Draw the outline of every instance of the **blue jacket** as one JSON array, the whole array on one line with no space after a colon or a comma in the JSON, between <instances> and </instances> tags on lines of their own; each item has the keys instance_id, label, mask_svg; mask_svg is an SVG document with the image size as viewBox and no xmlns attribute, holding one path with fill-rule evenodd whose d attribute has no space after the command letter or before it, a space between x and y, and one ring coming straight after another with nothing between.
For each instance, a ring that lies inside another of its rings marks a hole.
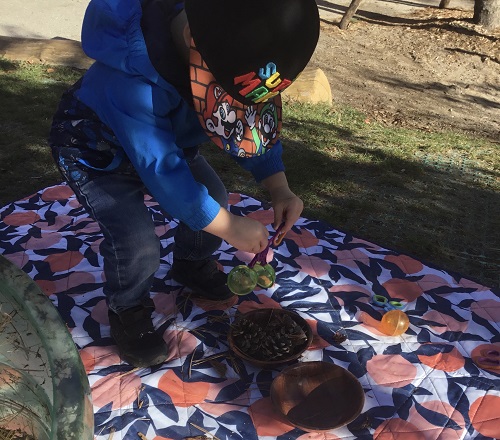
<instances>
[{"instance_id":1,"label":"blue jacket","mask_svg":"<svg viewBox=\"0 0 500 440\"><path fill-rule=\"evenodd\" d=\"M184 158L183 149L207 142L208 138L201 126L190 102L188 67L181 63L170 39L169 20L180 10L173 0L91 0L85 15L82 30L82 47L87 55L96 60L70 94L79 105L72 104L60 109L59 113L72 114L72 127L82 118L77 108L82 107L96 115L101 126L100 132L108 134L99 139L88 135L89 129L72 134L71 147L77 145L81 150L92 149L88 156L105 153L109 159L103 165L86 160L84 154L78 161L96 169L111 171L119 166L122 158L127 157L153 196L166 212L185 223L194 230L201 230L214 219L220 207L204 186L195 181ZM279 140L267 153L250 158L234 158L240 165L251 172L257 182L285 168L281 159L282 146ZM88 138L75 142L74 138L83 136ZM56 143L54 135L51 141L52 147ZM149 7L157 9L146 14ZM111 147L103 149L103 143Z\"/></svg>"}]
</instances>

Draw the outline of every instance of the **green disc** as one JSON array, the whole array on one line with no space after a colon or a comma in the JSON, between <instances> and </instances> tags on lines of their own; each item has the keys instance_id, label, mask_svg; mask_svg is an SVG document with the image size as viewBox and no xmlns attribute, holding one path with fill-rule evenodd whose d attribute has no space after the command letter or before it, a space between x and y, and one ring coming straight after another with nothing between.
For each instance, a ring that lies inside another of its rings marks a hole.
<instances>
[{"instance_id":1,"label":"green disc","mask_svg":"<svg viewBox=\"0 0 500 440\"><path fill-rule=\"evenodd\" d=\"M227 282L228 288L236 295L245 295L253 291L257 284L257 275L255 271L247 266L244 265L240 265L235 267L229 272Z\"/></svg>"},{"instance_id":2,"label":"green disc","mask_svg":"<svg viewBox=\"0 0 500 440\"><path fill-rule=\"evenodd\" d=\"M257 283L260 287L264 288L268 288L274 285L276 277L274 268L269 264L263 266L257 262L253 268L257 275Z\"/></svg>"}]
</instances>

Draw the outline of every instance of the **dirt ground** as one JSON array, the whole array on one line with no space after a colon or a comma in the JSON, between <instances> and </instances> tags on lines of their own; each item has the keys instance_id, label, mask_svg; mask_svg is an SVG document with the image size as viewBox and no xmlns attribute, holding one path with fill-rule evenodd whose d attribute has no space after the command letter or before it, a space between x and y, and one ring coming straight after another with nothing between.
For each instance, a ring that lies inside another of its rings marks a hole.
<instances>
[{"instance_id":1,"label":"dirt ground","mask_svg":"<svg viewBox=\"0 0 500 440\"><path fill-rule=\"evenodd\" d=\"M400 126L431 130L452 129L486 137L498 141L500 137L500 33L489 33L481 27L472 23L473 9L440 9L436 7L421 7L403 15L387 15L359 10L347 29L342 31L338 26L342 14L329 20L322 18L320 40L311 64L322 69L329 80L335 103L347 104L366 113L369 119Z\"/></svg>"},{"instance_id":2,"label":"dirt ground","mask_svg":"<svg viewBox=\"0 0 500 440\"><path fill-rule=\"evenodd\" d=\"M438 9L439 0L363 0L346 31L337 27L351 0L316 0L321 16L321 36L310 65L322 68L329 80L335 103L348 104L366 113L370 119L390 124L433 130L438 129L453 129L486 136L498 140L500 133L500 33L492 34L472 23L474 0L451 0L449 9ZM0 6L0 34L25 37L79 39L82 19L88 0L12 0ZM21 12L23 20L18 20Z\"/></svg>"}]
</instances>

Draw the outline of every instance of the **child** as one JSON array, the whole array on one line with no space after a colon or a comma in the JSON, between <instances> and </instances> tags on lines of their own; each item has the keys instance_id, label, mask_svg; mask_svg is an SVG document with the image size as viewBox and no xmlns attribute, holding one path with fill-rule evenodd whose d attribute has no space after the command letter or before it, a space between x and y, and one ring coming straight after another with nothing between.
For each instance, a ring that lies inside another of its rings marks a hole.
<instances>
[{"instance_id":1,"label":"child","mask_svg":"<svg viewBox=\"0 0 500 440\"><path fill-rule=\"evenodd\" d=\"M90 0L82 26L82 45L85 52L96 61L77 83L64 94L53 120L49 141L56 163L80 202L101 227L104 238L100 248L104 263L104 292L109 310L111 334L118 346L122 359L137 367L153 366L164 361L168 354L164 339L154 331L151 316L154 306L149 294L154 274L159 267L160 247L151 216L144 203L144 193L151 194L166 213L179 220L173 251L172 278L189 288L193 294L207 300L226 301L233 297L226 284L227 277L211 257L223 240L238 249L253 253L261 252L267 244L268 231L261 223L246 217L233 215L227 209L227 192L220 179L201 154L198 146L209 139L229 153L269 191L274 210L274 227L284 222L282 232L286 234L301 214L304 204L288 187L281 158L282 146L278 138L281 122L281 101L279 95L303 70L315 49L319 34L319 17L315 0L186 0L183 4L172 0Z\"/></svg>"}]
</instances>

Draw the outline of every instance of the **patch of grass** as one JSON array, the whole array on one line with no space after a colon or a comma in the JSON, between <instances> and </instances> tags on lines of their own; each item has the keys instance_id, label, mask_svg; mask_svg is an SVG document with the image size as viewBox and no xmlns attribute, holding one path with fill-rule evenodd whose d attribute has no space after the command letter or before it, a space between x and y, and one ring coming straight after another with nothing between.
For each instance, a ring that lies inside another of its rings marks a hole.
<instances>
[{"instance_id":1,"label":"patch of grass","mask_svg":"<svg viewBox=\"0 0 500 440\"><path fill-rule=\"evenodd\" d=\"M28 195L36 190L60 181L60 175L53 163L48 145L46 141L52 118L62 92L81 75L81 71L69 68L47 66L40 64L17 63L0 58L0 136L0 206Z\"/></svg>"},{"instance_id":2,"label":"patch of grass","mask_svg":"<svg viewBox=\"0 0 500 440\"><path fill-rule=\"evenodd\" d=\"M476 280L488 286L500 286L500 146L485 139L474 138L450 132L434 133L386 126L368 121L364 115L350 108L284 103L282 136L287 176L291 187L305 202L304 216L325 221L334 227L378 244L413 256L423 261ZM46 141L51 119L63 90L82 74L74 69L14 63L0 59L0 130L3 134L0 140L0 206L26 196L46 186L60 181L60 177L52 162ZM253 180L251 176L215 147L208 145L202 151L219 173L230 191L244 193L266 201L267 195Z\"/></svg>"},{"instance_id":3,"label":"patch of grass","mask_svg":"<svg viewBox=\"0 0 500 440\"><path fill-rule=\"evenodd\" d=\"M474 278L489 286L500 286L500 147L486 140L447 132L433 133L385 126L367 121L365 116L350 108L295 104L284 104L282 137L285 153L284 157L290 186L305 202L304 215L309 218L322 219L337 228L387 247L406 253L426 262L450 271ZM236 168L231 168L231 172L223 174L227 187L265 200L266 194Z\"/></svg>"}]
</instances>

